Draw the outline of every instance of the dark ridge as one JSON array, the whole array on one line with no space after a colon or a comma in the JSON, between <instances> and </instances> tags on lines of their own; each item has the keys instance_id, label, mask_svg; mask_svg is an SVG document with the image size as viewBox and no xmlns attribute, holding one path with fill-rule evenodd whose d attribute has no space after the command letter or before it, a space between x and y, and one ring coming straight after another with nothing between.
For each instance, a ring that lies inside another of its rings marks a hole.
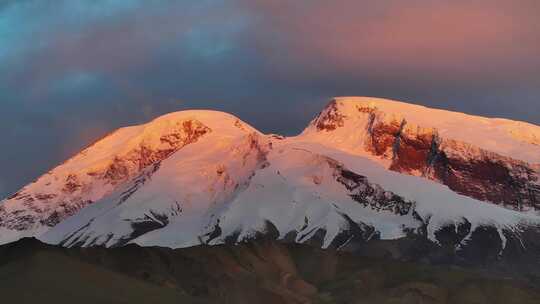
<instances>
[{"instance_id":1,"label":"dark ridge","mask_svg":"<svg viewBox=\"0 0 540 304\"><path fill-rule=\"evenodd\" d=\"M536 278L509 278L489 273L458 267L438 266L415 262L407 262L385 257L381 252L374 256L362 255L330 249L325 250L306 245L278 242L268 238L249 241L236 245L197 246L189 248L175 249L156 247L142 247L132 244L115 248L94 247L88 248L69 248L47 245L31 237L0 247L0 292L5 303L79 303L233 303L237 304L310 303L362 303L503 304L509 303L536 304L540 302L540 281Z\"/></svg>"}]
</instances>

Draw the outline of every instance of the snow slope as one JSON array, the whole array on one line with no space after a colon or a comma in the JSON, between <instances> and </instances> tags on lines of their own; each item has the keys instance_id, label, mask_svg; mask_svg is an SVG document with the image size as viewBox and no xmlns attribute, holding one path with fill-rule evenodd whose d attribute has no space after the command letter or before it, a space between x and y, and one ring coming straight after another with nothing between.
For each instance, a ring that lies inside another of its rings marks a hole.
<instances>
[{"instance_id":1,"label":"snow slope","mask_svg":"<svg viewBox=\"0 0 540 304\"><path fill-rule=\"evenodd\" d=\"M407 230L421 228L425 223L430 240L437 241L434 232L448 224L468 222L472 224L471 233L478 227L485 225L496 227L503 238L502 229L517 233L522 225L539 224L539 216L510 210L462 196L437 183L421 178L389 171L376 162L317 144L292 140L274 141L271 145L263 137L257 137L257 149L240 138L236 149L225 149L231 153L221 153L209 148L210 153L197 153L204 142L195 144L161 163L162 168L148 176L148 180L133 194L124 200L125 190L92 205L56 226L39 238L50 243L63 243L67 246L104 244L110 246L131 242L151 246L184 247L205 243L216 244L225 242L232 237L234 241L241 241L262 233L275 233L278 238L293 238L296 242L308 241L319 230L324 231L322 246L327 248L341 234L350 229L351 220L367 233L382 239L393 239L404 237ZM347 189L347 184L354 185L354 178L342 181L344 169L366 177L369 184L382 193L381 197L365 196L355 201L354 195L361 193L362 183ZM394 206L400 203L405 207L399 213ZM136 231L147 222L148 230ZM400 195L393 198L393 192Z\"/></svg>"},{"instance_id":2,"label":"snow slope","mask_svg":"<svg viewBox=\"0 0 540 304\"><path fill-rule=\"evenodd\" d=\"M319 115L301 135L288 138L263 134L230 114L210 111L187 111L168 114L144 125L120 129L24 188L13 197L3 201L0 211L0 244L25 236L36 236L45 242L67 246L119 246L129 243L177 248L203 244L233 243L264 235L295 242L309 242L325 247L339 248L374 239L392 240L419 235L434 243L439 243L438 233L445 227L466 227L457 245L466 245L479 228L489 227L495 231L504 250L508 238L521 240L522 233L540 227L540 215L532 209L526 212L503 207L462 194L442 182L427 175L389 170L401 156L394 148L396 139L390 136L390 150L391 158L385 158L366 150L366 143L373 145L374 128L365 127L375 122L374 115L381 121L397 122L402 131L407 129L402 122L405 117L408 129L414 125L429 131L413 133L443 136L445 141L465 141L481 135L461 135L454 128L461 124L479 125L477 132L485 137L475 143L480 150L495 149L494 155L507 154L511 143L522 146L519 163L487 154L489 161L506 162L499 166L516 166L533 159L537 146L531 143L539 127L520 130L519 140L505 126L519 126L519 123L493 121L465 115L375 99L337 99ZM501 141L510 145L491 148L487 133L505 137ZM463 163L474 170L468 162L478 163L475 154ZM382 132L380 147L387 148L386 134ZM533 180L524 184L530 192ZM446 122L436 117L450 117ZM55 221L48 221L56 211ZM482 175L474 180L484 181ZM500 167L486 167L496 171ZM383 132L388 125L381 124ZM405 143L408 137L400 135Z\"/></svg>"},{"instance_id":3,"label":"snow slope","mask_svg":"<svg viewBox=\"0 0 540 304\"><path fill-rule=\"evenodd\" d=\"M498 119L492 119L435 109L383 99L358 97L334 98L296 140L316 142L345 152L367 157L380 163L391 170L406 174L425 177L445 185L456 192L483 201L487 201L520 211L540 210L540 147L537 143L540 136L540 127L521 122Z\"/></svg>"},{"instance_id":4,"label":"snow slope","mask_svg":"<svg viewBox=\"0 0 540 304\"><path fill-rule=\"evenodd\" d=\"M218 134L212 138L222 143L236 136L258 132L232 115L213 111L191 110L164 115L146 124L119 129L81 152L36 180L0 203L0 238L5 242L23 236L38 234L57 224L85 207L105 197L140 174L144 168L162 160L203 138Z\"/></svg>"}]
</instances>

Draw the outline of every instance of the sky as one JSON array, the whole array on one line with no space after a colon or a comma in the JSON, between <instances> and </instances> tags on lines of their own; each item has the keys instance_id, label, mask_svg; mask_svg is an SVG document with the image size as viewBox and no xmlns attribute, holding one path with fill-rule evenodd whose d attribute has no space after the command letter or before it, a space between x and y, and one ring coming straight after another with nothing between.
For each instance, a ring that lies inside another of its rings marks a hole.
<instances>
[{"instance_id":1,"label":"sky","mask_svg":"<svg viewBox=\"0 0 540 304\"><path fill-rule=\"evenodd\" d=\"M0 4L0 131L2 135L0 155L0 198L10 194L116 128L145 122L164 113L193 108L215 109L232 113L262 131L290 135L297 134L333 96L377 96L485 116L510 118L540 125L540 0L294 0L55 0L2 0Z\"/></svg>"}]
</instances>

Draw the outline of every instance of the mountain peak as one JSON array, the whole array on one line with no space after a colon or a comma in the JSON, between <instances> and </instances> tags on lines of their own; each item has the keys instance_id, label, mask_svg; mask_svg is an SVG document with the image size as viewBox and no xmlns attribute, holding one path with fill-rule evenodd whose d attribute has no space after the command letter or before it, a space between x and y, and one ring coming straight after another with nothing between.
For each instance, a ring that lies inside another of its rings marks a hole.
<instances>
[{"instance_id":1,"label":"mountain peak","mask_svg":"<svg viewBox=\"0 0 540 304\"><path fill-rule=\"evenodd\" d=\"M145 126L153 126L172 123L179 121L183 121L187 119L195 119L200 121L204 123L209 126L224 126L237 125L241 123L243 126L250 129L250 131L257 131L255 129L232 114L225 112L213 110L208 110L192 109L190 110L186 110L168 113L160 116L145 124Z\"/></svg>"},{"instance_id":2,"label":"mountain peak","mask_svg":"<svg viewBox=\"0 0 540 304\"><path fill-rule=\"evenodd\" d=\"M9 239L10 235L21 236L12 231L28 231L28 235L44 230L57 224L85 207L110 194L121 185L142 173L146 168L159 163L185 147L201 141L209 141L213 143L219 143L258 134L256 130L233 115L224 112L205 110L190 110L166 114L144 124L120 128L93 144L62 164L53 169L2 202L0 206L0 232L4 228L3 237Z\"/></svg>"},{"instance_id":3,"label":"mountain peak","mask_svg":"<svg viewBox=\"0 0 540 304\"><path fill-rule=\"evenodd\" d=\"M539 224L540 196L540 146L533 143L539 127L519 122L486 118L371 97L339 97L333 99L301 135L288 138L262 134L233 115L217 111L193 110L169 113L144 124L119 129L22 189L0 205L0 244L26 236L37 236L52 243L68 246L90 246L98 244L118 246L130 243L176 247L239 241L263 235L339 248L357 240L402 238L414 230L436 243L439 231L449 223L466 231L455 245L466 243L476 230L488 224L492 233L500 236L501 248L513 242L502 229L514 229L524 223Z\"/></svg>"},{"instance_id":4,"label":"mountain peak","mask_svg":"<svg viewBox=\"0 0 540 304\"><path fill-rule=\"evenodd\" d=\"M302 135L312 137L325 137L335 144L352 140L355 134L362 137L367 136L362 133L368 132L375 124L379 123L392 126L397 132L401 127L413 131L422 130L437 134L441 137L470 145L508 157L513 158L533 164L540 164L540 127L526 122L497 118L489 118L445 110L426 107L419 105L386 99L370 97L335 97L329 103L309 125ZM354 138L362 142L361 138Z\"/></svg>"},{"instance_id":5,"label":"mountain peak","mask_svg":"<svg viewBox=\"0 0 540 304\"><path fill-rule=\"evenodd\" d=\"M411 175L420 176L436 181L447 186L455 192L480 200L504 205L519 210L540 209L540 140L540 127L523 122L481 117L384 99L363 97L342 97L334 98L299 137L302 141L314 142L349 153L373 159L391 170ZM512 186L508 186L508 181L512 181Z\"/></svg>"}]
</instances>

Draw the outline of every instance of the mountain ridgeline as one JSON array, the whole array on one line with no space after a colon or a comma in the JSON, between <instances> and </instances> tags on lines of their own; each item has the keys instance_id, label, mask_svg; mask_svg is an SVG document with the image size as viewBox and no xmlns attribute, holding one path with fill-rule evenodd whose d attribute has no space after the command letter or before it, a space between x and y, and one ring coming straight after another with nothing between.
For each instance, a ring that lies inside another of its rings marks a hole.
<instances>
[{"instance_id":1,"label":"mountain ridgeline","mask_svg":"<svg viewBox=\"0 0 540 304\"><path fill-rule=\"evenodd\" d=\"M119 129L50 171L0 203L0 243L10 243L25 237L34 237L46 243L68 247L121 247L131 244L177 248L205 245L239 244L257 239L270 239L292 244L299 243L321 248L410 261L478 266L503 273L535 275L540 269L540 127L522 122L479 117L377 98L343 97L333 99L300 135L292 137L263 134L234 116L223 112L195 110L170 113L145 124Z\"/></svg>"}]
</instances>

